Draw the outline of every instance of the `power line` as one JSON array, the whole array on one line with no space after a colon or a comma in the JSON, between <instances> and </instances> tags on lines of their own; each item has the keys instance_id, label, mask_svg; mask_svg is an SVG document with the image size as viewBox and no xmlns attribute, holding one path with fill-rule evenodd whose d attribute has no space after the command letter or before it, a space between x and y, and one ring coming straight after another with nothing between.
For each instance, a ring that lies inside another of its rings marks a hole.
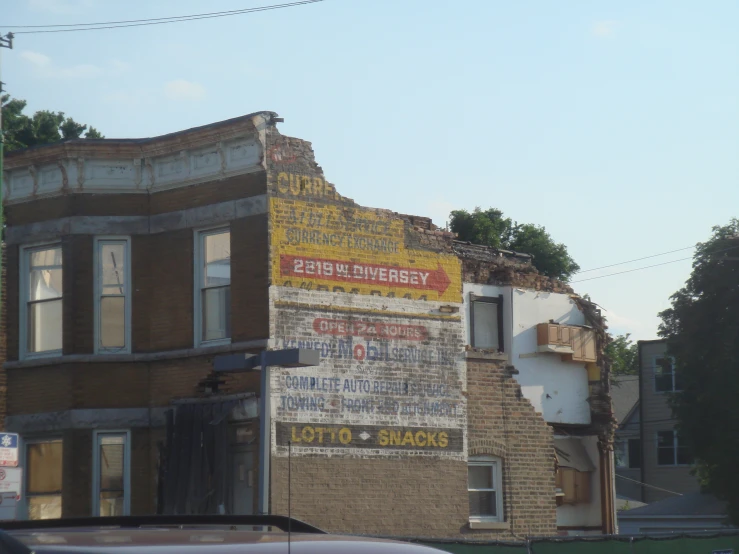
<instances>
[{"instance_id":1,"label":"power line","mask_svg":"<svg viewBox=\"0 0 739 554\"><path fill-rule=\"evenodd\" d=\"M250 8L225 12L215 12L182 16L175 16L164 18L157 18L137 20L127 20L114 22L82 23L63 25L29 26L6 26L12 28L42 28L46 30L18 31L13 34L29 34L86 31L155 25L205 19L225 17L243 14L274 10L321 2L325 0L302 0L294 2ZM74 27L59 29L49 29L49 27Z\"/></svg>"},{"instance_id":2,"label":"power line","mask_svg":"<svg viewBox=\"0 0 739 554\"><path fill-rule=\"evenodd\" d=\"M217 12L212 12L197 14L193 14L178 16L173 16L157 18L152 18L131 20L111 21L88 23L60 24L44 25L5 25L6 28L52 28L67 27L90 26L115 25L133 23L169 20L176 20L185 18L196 17L215 16L219 15L223 16L241 13L248 8Z\"/></svg>"},{"instance_id":3,"label":"power line","mask_svg":"<svg viewBox=\"0 0 739 554\"><path fill-rule=\"evenodd\" d=\"M696 248L696 245L687 247L647 256L630 260L607 265L590 269L577 271L577 274L585 273L616 266L621 265L628 264L634 262L661 256L673 253Z\"/></svg>"},{"instance_id":4,"label":"power line","mask_svg":"<svg viewBox=\"0 0 739 554\"><path fill-rule=\"evenodd\" d=\"M661 491L680 496L684 494L677 492L647 484L624 476L616 473L616 477L630 481L644 486L650 488Z\"/></svg>"},{"instance_id":5,"label":"power line","mask_svg":"<svg viewBox=\"0 0 739 554\"><path fill-rule=\"evenodd\" d=\"M656 267L678 262L692 259L692 257L688 257L661 263L632 269L600 276L593 277L576 281L572 281L572 283L576 283L608 277L623 274L641 270Z\"/></svg>"},{"instance_id":6,"label":"power line","mask_svg":"<svg viewBox=\"0 0 739 554\"><path fill-rule=\"evenodd\" d=\"M575 281L572 281L573 285L575 283L598 279L632 272L655 267L666 265L678 262L692 259L692 257L687 257L657 264L650 265L623 271L599 276L579 280ZM709 254L716 254L739 248L739 246L733 246L728 248L715 251Z\"/></svg>"}]
</instances>

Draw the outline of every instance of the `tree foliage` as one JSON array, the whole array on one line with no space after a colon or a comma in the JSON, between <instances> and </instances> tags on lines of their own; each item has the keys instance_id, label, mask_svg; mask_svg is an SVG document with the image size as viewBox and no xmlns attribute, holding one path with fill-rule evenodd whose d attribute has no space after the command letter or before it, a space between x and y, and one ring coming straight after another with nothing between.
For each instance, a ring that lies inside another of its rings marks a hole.
<instances>
[{"instance_id":1,"label":"tree foliage","mask_svg":"<svg viewBox=\"0 0 739 554\"><path fill-rule=\"evenodd\" d=\"M728 225L715 227L711 239L697 247L694 257L692 274L684 286L671 297L671 307L661 313L660 335L667 339L668 354L674 358L676 371L683 390L673 394L670 403L678 423L677 427L680 439L692 452L696 460L696 474L706 489L722 499L728 501L729 517L734 524L739 524L739 479L736 474L739 463L739 330L739 220L733 219Z\"/></svg>"},{"instance_id":2,"label":"tree foliage","mask_svg":"<svg viewBox=\"0 0 739 554\"><path fill-rule=\"evenodd\" d=\"M3 95L1 99L4 148L9 151L52 143L62 140L80 138L105 138L93 127L78 123L63 113L44 110L35 112L32 116L25 115L23 111L28 103L24 100L11 99L9 95Z\"/></svg>"},{"instance_id":3,"label":"tree foliage","mask_svg":"<svg viewBox=\"0 0 739 554\"><path fill-rule=\"evenodd\" d=\"M520 224L504 216L502 211L492 208L483 211L478 207L471 213L465 210L453 210L450 215L450 226L452 231L458 234L460 240L493 247L521 252L533 255L533 264L542 274L567 281L580 268L569 254L565 245L554 241L544 227L532 224Z\"/></svg>"},{"instance_id":4,"label":"tree foliage","mask_svg":"<svg viewBox=\"0 0 739 554\"><path fill-rule=\"evenodd\" d=\"M630 334L616 336L605 348L605 353L609 358L611 362L611 374L615 376L622 375L634 375L638 374L638 344L630 340Z\"/></svg>"}]
</instances>

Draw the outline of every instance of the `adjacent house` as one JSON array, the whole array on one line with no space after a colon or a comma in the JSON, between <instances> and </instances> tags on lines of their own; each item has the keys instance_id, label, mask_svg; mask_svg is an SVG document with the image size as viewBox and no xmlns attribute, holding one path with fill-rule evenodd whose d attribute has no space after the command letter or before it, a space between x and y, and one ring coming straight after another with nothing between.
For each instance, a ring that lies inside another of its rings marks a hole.
<instances>
[{"instance_id":1,"label":"adjacent house","mask_svg":"<svg viewBox=\"0 0 739 554\"><path fill-rule=\"evenodd\" d=\"M642 492L641 480L642 442L640 434L639 413L639 375L619 375L613 379L611 391L614 413L618 423L615 435L615 458L616 490L617 498L632 506L636 503L641 504Z\"/></svg>"},{"instance_id":2,"label":"adjacent house","mask_svg":"<svg viewBox=\"0 0 739 554\"><path fill-rule=\"evenodd\" d=\"M666 353L666 341L662 340L638 341L639 375L639 434L641 438L641 472L639 480L643 483L640 500L650 503L681 494L699 492L700 487L696 478L690 474L693 459L690 452L681 441L675 427L676 422L668 403L669 394L680 390L680 380L674 369L673 361Z\"/></svg>"},{"instance_id":3,"label":"adjacent house","mask_svg":"<svg viewBox=\"0 0 739 554\"><path fill-rule=\"evenodd\" d=\"M276 113L261 112L151 139L74 140L8 154L5 161L7 363L7 430L21 433L25 476L21 513L31 518L154 513L253 513L261 508L291 514L328 530L389 535L512 539L528 535L611 533L615 531L613 433L609 368L603 359L607 327L596 306L562 283L538 274L527 255L463 243L425 218L359 206L326 180L308 142L280 134ZM226 354L252 355L294 348L318 350L321 362L311 367L272 367L265 381L259 371L214 374L214 358ZM266 467L259 468L259 445L267 447Z\"/></svg>"}]
</instances>

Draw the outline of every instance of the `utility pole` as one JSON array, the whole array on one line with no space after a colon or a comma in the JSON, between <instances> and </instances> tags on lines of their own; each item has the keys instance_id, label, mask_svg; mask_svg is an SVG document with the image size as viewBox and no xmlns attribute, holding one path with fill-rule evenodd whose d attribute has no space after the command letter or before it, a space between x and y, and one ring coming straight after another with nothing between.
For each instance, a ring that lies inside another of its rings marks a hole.
<instances>
[{"instance_id":1,"label":"utility pole","mask_svg":"<svg viewBox=\"0 0 739 554\"><path fill-rule=\"evenodd\" d=\"M3 178L4 139L2 120L2 108L0 104L0 248L4 248L4 225L3 194L4 187ZM13 49L13 33L8 33L4 36L0 35L0 48L4 48ZM2 250L0 250L0 315L2 312L3 299L2 288ZM2 97L3 89L3 83L0 79L0 98ZM0 68L1 66L1 58L0 60Z\"/></svg>"}]
</instances>

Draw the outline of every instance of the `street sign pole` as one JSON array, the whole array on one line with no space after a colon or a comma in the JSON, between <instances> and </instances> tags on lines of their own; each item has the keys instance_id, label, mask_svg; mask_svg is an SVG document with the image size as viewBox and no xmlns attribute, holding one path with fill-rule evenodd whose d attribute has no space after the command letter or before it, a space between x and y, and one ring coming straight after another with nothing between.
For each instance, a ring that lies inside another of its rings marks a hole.
<instances>
[{"instance_id":1,"label":"street sign pole","mask_svg":"<svg viewBox=\"0 0 739 554\"><path fill-rule=\"evenodd\" d=\"M253 371L256 367L258 359L261 374L259 411L260 423L259 454L259 466L258 470L259 480L258 492L259 496L258 506L260 515L266 515L270 513L270 481L271 439L270 366L294 368L318 366L320 362L320 352L316 350L298 348L279 350L263 350L258 357L250 354L231 354L214 357L214 369L216 373Z\"/></svg>"},{"instance_id":2,"label":"street sign pole","mask_svg":"<svg viewBox=\"0 0 739 554\"><path fill-rule=\"evenodd\" d=\"M259 466L258 470L259 476L259 514L264 515L269 514L270 510L269 501L269 496L267 492L269 489L268 481L270 477L270 454L271 432L270 380L269 367L267 364L267 351L263 350L260 356L261 367L260 400L260 427L259 450Z\"/></svg>"}]
</instances>

